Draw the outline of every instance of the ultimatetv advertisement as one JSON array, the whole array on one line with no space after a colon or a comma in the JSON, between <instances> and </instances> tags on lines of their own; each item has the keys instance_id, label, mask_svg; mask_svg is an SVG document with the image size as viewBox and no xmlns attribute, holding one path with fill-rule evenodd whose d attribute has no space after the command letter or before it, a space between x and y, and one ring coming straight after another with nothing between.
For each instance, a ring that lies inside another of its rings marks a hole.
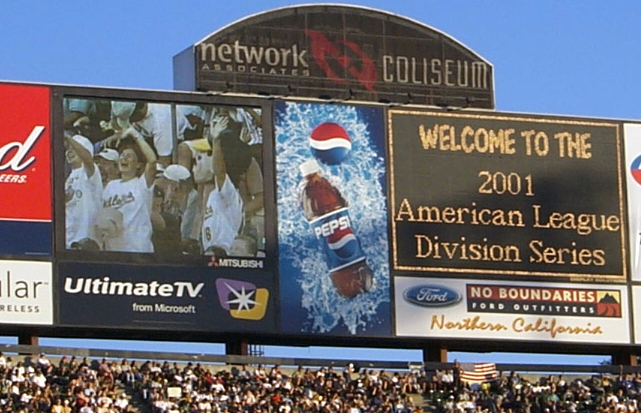
<instances>
[{"instance_id":1,"label":"ultimatetv advertisement","mask_svg":"<svg viewBox=\"0 0 641 413\"><path fill-rule=\"evenodd\" d=\"M607 343L630 344L628 301L627 287L603 284L529 283L486 281L453 279L449 280L435 280L405 277L395 277L396 333L400 336L466 338L481 339L485 338L557 342Z\"/></svg>"},{"instance_id":2,"label":"ultimatetv advertisement","mask_svg":"<svg viewBox=\"0 0 641 413\"><path fill-rule=\"evenodd\" d=\"M87 326L103 328L165 329L187 331L226 332L274 332L275 326L272 274L256 270L220 270L213 274L209 268L184 270L179 268L163 267L135 267L124 265L100 265L67 263L59 265L60 324L64 326Z\"/></svg>"}]
</instances>

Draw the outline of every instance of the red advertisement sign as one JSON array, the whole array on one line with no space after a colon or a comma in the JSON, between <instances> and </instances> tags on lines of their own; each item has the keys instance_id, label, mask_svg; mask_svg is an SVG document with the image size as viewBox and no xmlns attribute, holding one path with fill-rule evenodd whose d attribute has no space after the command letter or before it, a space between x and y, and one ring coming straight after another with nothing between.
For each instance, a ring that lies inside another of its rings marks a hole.
<instances>
[{"instance_id":1,"label":"red advertisement sign","mask_svg":"<svg viewBox=\"0 0 641 413\"><path fill-rule=\"evenodd\" d=\"M0 200L0 220L41 221L51 221L52 215L51 192L50 115L50 91L48 87L25 85L0 84Z\"/></svg>"}]
</instances>

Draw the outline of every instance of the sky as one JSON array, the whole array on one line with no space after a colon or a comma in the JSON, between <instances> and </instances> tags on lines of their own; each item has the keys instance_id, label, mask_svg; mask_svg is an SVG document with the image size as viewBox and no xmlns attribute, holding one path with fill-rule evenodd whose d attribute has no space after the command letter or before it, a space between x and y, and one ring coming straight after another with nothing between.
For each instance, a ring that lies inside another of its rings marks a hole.
<instances>
[{"instance_id":1,"label":"sky","mask_svg":"<svg viewBox=\"0 0 641 413\"><path fill-rule=\"evenodd\" d=\"M410 18L449 35L475 51L494 65L496 110L502 111L636 120L641 118L641 83L637 80L641 71L641 51L638 24L641 13L641 1L623 0L613 3L591 0L493 0L355 1L347 4L364 6ZM172 57L217 30L250 15L281 7L302 4L294 1L274 0L204 1L200 0L162 1L153 0L67 1L23 0L0 2L0 80L27 82L159 90L171 90L173 86ZM399 360L417 361L422 357L419 351L380 350L354 351L343 349L300 348L266 348L266 356L324 357ZM450 362L457 357L460 361L535 362L596 364L606 356L522 356L498 353L486 354L449 353ZM116 343L91 341L85 344L94 348L113 348ZM221 346L195 346L193 351L221 352ZM42 345L72 345L69 341L43 340ZM135 342L142 349L152 348L155 344Z\"/></svg>"}]
</instances>

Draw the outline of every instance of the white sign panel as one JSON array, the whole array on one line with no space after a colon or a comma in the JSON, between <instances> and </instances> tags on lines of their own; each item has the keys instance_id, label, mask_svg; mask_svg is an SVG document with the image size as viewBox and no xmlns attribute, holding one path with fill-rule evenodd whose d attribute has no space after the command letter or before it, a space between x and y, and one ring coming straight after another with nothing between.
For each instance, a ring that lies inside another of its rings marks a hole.
<instances>
[{"instance_id":1,"label":"white sign panel","mask_svg":"<svg viewBox=\"0 0 641 413\"><path fill-rule=\"evenodd\" d=\"M625 153L625 173L627 189L629 234L630 244L631 276L632 280L637 281L641 281L641 124L624 124L624 131Z\"/></svg>"},{"instance_id":2,"label":"white sign panel","mask_svg":"<svg viewBox=\"0 0 641 413\"><path fill-rule=\"evenodd\" d=\"M624 285L512 282L450 279L445 280L405 277L395 277L396 332L398 336L521 340L533 341L629 344L631 339L629 324L629 303L627 289Z\"/></svg>"},{"instance_id":3,"label":"white sign panel","mask_svg":"<svg viewBox=\"0 0 641 413\"><path fill-rule=\"evenodd\" d=\"M641 344L641 286L632 286L632 309L634 321L634 332L635 330L634 339L634 344Z\"/></svg>"},{"instance_id":4,"label":"white sign panel","mask_svg":"<svg viewBox=\"0 0 641 413\"><path fill-rule=\"evenodd\" d=\"M18 324L53 325L52 264L49 262L17 261L0 261L0 324Z\"/></svg>"}]
</instances>

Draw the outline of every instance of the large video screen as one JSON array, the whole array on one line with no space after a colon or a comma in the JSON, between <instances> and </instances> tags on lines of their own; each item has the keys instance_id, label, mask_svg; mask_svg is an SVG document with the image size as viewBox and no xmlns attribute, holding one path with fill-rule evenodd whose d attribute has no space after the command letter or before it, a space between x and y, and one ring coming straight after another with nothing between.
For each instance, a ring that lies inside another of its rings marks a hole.
<instances>
[{"instance_id":1,"label":"large video screen","mask_svg":"<svg viewBox=\"0 0 641 413\"><path fill-rule=\"evenodd\" d=\"M213 266L238 266L261 268L265 251L263 152L263 123L261 107L177 102L163 102L135 99L64 96L62 100L64 155L64 251L82 256L103 257L116 253L120 257L134 256L145 261L178 262L204 261Z\"/></svg>"}]
</instances>

